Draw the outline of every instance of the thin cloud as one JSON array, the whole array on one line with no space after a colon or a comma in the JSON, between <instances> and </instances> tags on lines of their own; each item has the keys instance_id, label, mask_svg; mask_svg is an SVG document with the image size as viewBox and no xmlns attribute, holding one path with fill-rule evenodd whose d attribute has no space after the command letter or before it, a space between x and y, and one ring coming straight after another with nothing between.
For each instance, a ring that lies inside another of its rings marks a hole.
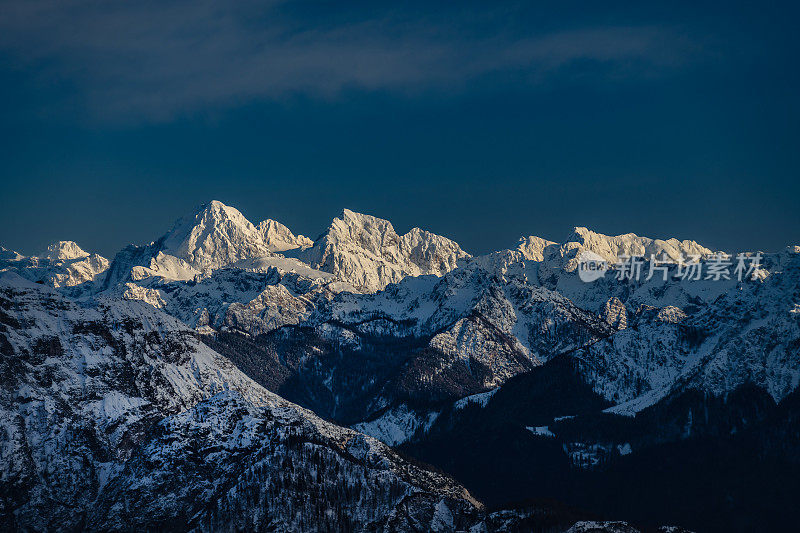
<instances>
[{"instance_id":1,"label":"thin cloud","mask_svg":"<svg viewBox=\"0 0 800 533\"><path fill-rule=\"evenodd\" d=\"M260 100L276 100L299 94L332 99L349 89L398 91L457 90L469 81L499 73L515 73L528 83L544 83L569 66L581 61L597 65L605 77L645 76L669 71L689 61L695 48L692 42L673 30L655 27L602 27L575 29L530 36L506 35L501 31L463 37L457 18L445 25L386 18L307 28L285 14L286 8L278 3L229 5L225 2L106 2L34 0L0 3L0 48L18 68L37 73L41 83L65 79L75 86L92 114L106 119L140 117L152 121L170 120L178 114Z\"/></svg>"}]
</instances>

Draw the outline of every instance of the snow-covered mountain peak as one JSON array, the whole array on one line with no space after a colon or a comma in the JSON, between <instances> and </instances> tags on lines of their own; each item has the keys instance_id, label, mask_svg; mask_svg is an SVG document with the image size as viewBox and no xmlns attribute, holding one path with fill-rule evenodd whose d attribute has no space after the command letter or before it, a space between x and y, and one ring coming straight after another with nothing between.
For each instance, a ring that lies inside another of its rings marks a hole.
<instances>
[{"instance_id":1,"label":"snow-covered mountain peak","mask_svg":"<svg viewBox=\"0 0 800 533\"><path fill-rule=\"evenodd\" d=\"M367 250L378 254L386 239L390 240L398 236L390 222L373 216L355 212L345 208L340 216L332 221L326 236L329 241L354 241Z\"/></svg>"},{"instance_id":2,"label":"snow-covered mountain peak","mask_svg":"<svg viewBox=\"0 0 800 533\"><path fill-rule=\"evenodd\" d=\"M706 248L694 241L690 240L680 241L674 238L664 240L641 237L631 233L614 236L610 236L594 232L585 227L576 227L564 246L565 250L580 248L588 250L597 254L607 261L614 263L623 255L634 256L647 256L654 255L659 258L664 257L672 261L678 261L682 255L686 256L697 255L703 256L713 253L710 249Z\"/></svg>"},{"instance_id":3,"label":"snow-covered mountain peak","mask_svg":"<svg viewBox=\"0 0 800 533\"><path fill-rule=\"evenodd\" d=\"M48 259L52 261L64 261L84 258L89 256L90 254L82 249L78 244L73 241L57 241L47 247L46 251L42 253L39 257Z\"/></svg>"},{"instance_id":4,"label":"snow-covered mountain peak","mask_svg":"<svg viewBox=\"0 0 800 533\"><path fill-rule=\"evenodd\" d=\"M91 254L82 250L74 241L59 241L49 246L40 256L25 257L13 251L4 249L0 250L0 270L7 270L15 272L27 280L44 284L53 287L72 287L93 280L108 268L109 264L107 259L97 254Z\"/></svg>"},{"instance_id":5,"label":"snow-covered mountain peak","mask_svg":"<svg viewBox=\"0 0 800 533\"><path fill-rule=\"evenodd\" d=\"M142 247L129 247L118 254L111 269L112 273L106 280L105 287L109 288L117 283L131 280L138 281L155 276L171 280L188 280L237 263L245 263L249 260L267 257L275 257L277 252L309 247L313 241L301 235L295 236L284 224L268 219L255 226L236 209L215 200L201 206L196 213L178 220L172 229L157 241Z\"/></svg>"},{"instance_id":6,"label":"snow-covered mountain peak","mask_svg":"<svg viewBox=\"0 0 800 533\"><path fill-rule=\"evenodd\" d=\"M341 215L333 220L327 232L315 242L313 247L301 254L301 258L315 268L332 273L356 287L369 292L381 289L390 283L398 282L405 277L432 274L440 276L456 268L459 260L471 257L452 240L415 227L403 236L399 235L388 220L344 209Z\"/></svg>"},{"instance_id":7,"label":"snow-covered mountain peak","mask_svg":"<svg viewBox=\"0 0 800 533\"><path fill-rule=\"evenodd\" d=\"M257 230L266 244L272 251L279 252L300 248L306 248L313 245L313 241L307 237L300 235L295 235L284 225L277 221L271 219L267 219L257 224Z\"/></svg>"},{"instance_id":8,"label":"snow-covered mountain peak","mask_svg":"<svg viewBox=\"0 0 800 533\"><path fill-rule=\"evenodd\" d=\"M219 268L243 259L261 256L271 255L271 251L258 229L236 209L216 200L202 206L194 215L179 220L172 229L161 240L160 250L185 261L193 267L201 271Z\"/></svg>"},{"instance_id":9,"label":"snow-covered mountain peak","mask_svg":"<svg viewBox=\"0 0 800 533\"><path fill-rule=\"evenodd\" d=\"M517 249L522 255L524 259L535 261L543 261L545 249L549 246L557 244L555 242L534 236L528 236L520 239Z\"/></svg>"}]
</instances>

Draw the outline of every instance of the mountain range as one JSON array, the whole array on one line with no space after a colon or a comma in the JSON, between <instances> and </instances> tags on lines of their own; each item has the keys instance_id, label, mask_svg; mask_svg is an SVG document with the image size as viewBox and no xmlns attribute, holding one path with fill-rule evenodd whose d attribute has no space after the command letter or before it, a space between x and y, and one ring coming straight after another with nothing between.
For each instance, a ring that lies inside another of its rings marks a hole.
<instances>
[{"instance_id":1,"label":"mountain range","mask_svg":"<svg viewBox=\"0 0 800 533\"><path fill-rule=\"evenodd\" d=\"M673 524L697 531L743 531L784 528L796 520L792 502L800 493L800 392L800 246L757 255L760 262L744 277L685 279L683 257L693 257L708 269L721 256L695 241L604 235L577 226L561 244L534 236L523 237L515 247L473 257L450 239L416 228L400 236L389 221L345 209L314 242L272 219L253 225L236 209L213 200L149 244L126 246L110 260L84 251L73 241L59 241L34 258L0 248L0 350L3 374L0 499L0 521L11 529L196 529L450 531L629 531ZM643 273L660 263L658 276L618 277L616 264L630 256L644 256ZM580 266L586 252L612 266L606 275L590 283L582 280Z\"/></svg>"}]
</instances>

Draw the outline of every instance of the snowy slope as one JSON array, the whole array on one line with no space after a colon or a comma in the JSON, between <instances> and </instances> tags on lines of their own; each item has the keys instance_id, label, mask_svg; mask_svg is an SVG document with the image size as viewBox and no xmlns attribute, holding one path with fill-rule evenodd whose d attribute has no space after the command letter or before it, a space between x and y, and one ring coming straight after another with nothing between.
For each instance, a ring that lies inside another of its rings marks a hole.
<instances>
[{"instance_id":1,"label":"snowy slope","mask_svg":"<svg viewBox=\"0 0 800 533\"><path fill-rule=\"evenodd\" d=\"M262 257L237 262L234 266L217 270L210 274L187 283L180 280L151 277L122 285L106 293L127 300L144 301L180 319L184 324L199 330L209 327L215 330L234 330L253 336L269 332L289 324L298 324L308 319L317 307L342 290L355 290L345 283L335 280L331 274L315 270L294 259L278 257Z\"/></svg>"},{"instance_id":2,"label":"snowy slope","mask_svg":"<svg viewBox=\"0 0 800 533\"><path fill-rule=\"evenodd\" d=\"M677 390L698 389L713 395L724 395L743 385L755 385L764 389L777 401L797 389L800 379L800 335L796 311L800 267L798 247L791 247L778 254L764 254L762 265L753 279L683 280L677 278L677 265L669 265L666 281L660 274L645 280L649 263L645 263L641 280L616 280L613 269L605 278L589 283L580 280L575 271L577 253L587 248L611 261L618 253L666 253L671 259L682 254L707 254L708 250L691 241L658 241L626 235L611 238L578 229L572 241L562 245L548 244L529 261L521 251L529 240L525 240L518 249L476 258L472 262L488 272L494 272L510 283L519 280L551 289L583 309L597 314L618 331L595 343L588 343L570 356L580 361L585 378L605 399L622 405L610 411L631 414L650 406ZM708 266L707 256L700 263Z\"/></svg>"},{"instance_id":3,"label":"snowy slope","mask_svg":"<svg viewBox=\"0 0 800 533\"><path fill-rule=\"evenodd\" d=\"M670 317L662 310L643 310L641 314L652 315L651 320L636 328L621 331L608 341L592 346L582 354L594 370L586 371L599 393L621 404L610 411L625 414L632 414L652 405L671 393L689 389L698 389L715 396L721 396L745 384L759 386L778 402L800 386L800 320L797 297L800 292L800 252L787 250L768 258L767 267L773 269L766 278L738 284L692 315L684 317L673 312Z\"/></svg>"},{"instance_id":4,"label":"snowy slope","mask_svg":"<svg viewBox=\"0 0 800 533\"><path fill-rule=\"evenodd\" d=\"M79 527L93 529L161 528L180 521L203 531L221 527L307 529L322 520L334 529L375 527L402 531L430 523L443 505L463 525L475 524L479 506L456 482L406 463L382 444L356 432L333 425L263 389L198 340L177 321L143 303L106 301L94 306L80 306L52 290L31 283L12 273L0 274L0 343L4 384L0 404L2 465L0 515L8 527L65 530ZM315 498L308 498L307 490L315 490Z\"/></svg>"},{"instance_id":5,"label":"snowy slope","mask_svg":"<svg viewBox=\"0 0 800 533\"><path fill-rule=\"evenodd\" d=\"M488 351L481 341L482 332L497 332L505 336L509 344L533 361L544 360L556 354L584 344L611 333L611 329L598 317L580 309L558 293L543 287L532 286L520 278L504 279L479 267L479 263L471 263L440 278L431 276L407 279L374 295L341 294L331 302L329 310L332 320L353 325L361 332L374 332L388 321L404 324L402 333L411 333L418 336L432 335L435 343L444 351L453 350L464 356L480 356ZM477 316L478 330L469 324Z\"/></svg>"},{"instance_id":6,"label":"snowy slope","mask_svg":"<svg viewBox=\"0 0 800 533\"><path fill-rule=\"evenodd\" d=\"M517 280L505 282L472 265L452 271L441 278L434 276L408 278L375 294L331 293L312 301L313 309L299 321L254 340L265 355L260 356L264 369L253 369L271 379L276 375L289 375L277 384L269 383L293 400L313 408L320 414L349 424L369 420L387 408L404 410L404 403L450 401L496 387L511 377L530 370L555 354L576 349L613 333L613 329L600 317L583 311L561 296L545 288L528 286Z\"/></svg>"}]
</instances>

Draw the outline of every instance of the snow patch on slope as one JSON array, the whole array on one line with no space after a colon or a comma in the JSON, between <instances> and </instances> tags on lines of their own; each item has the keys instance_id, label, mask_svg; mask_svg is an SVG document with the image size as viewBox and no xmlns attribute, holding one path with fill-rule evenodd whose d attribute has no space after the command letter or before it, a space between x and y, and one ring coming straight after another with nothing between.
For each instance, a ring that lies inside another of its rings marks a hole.
<instances>
[{"instance_id":1,"label":"snow patch on slope","mask_svg":"<svg viewBox=\"0 0 800 533\"><path fill-rule=\"evenodd\" d=\"M499 387L489 391L468 396L459 400L454 403L454 407L456 410L460 410L470 404L474 404L480 406L481 408L485 408L489 401L499 389Z\"/></svg>"},{"instance_id":2,"label":"snow patch on slope","mask_svg":"<svg viewBox=\"0 0 800 533\"><path fill-rule=\"evenodd\" d=\"M395 446L406 442L419 430L427 431L438 417L439 412L432 412L422 415L411 410L403 404L385 412L382 416L372 421L355 424L353 428L377 439L391 446Z\"/></svg>"}]
</instances>

